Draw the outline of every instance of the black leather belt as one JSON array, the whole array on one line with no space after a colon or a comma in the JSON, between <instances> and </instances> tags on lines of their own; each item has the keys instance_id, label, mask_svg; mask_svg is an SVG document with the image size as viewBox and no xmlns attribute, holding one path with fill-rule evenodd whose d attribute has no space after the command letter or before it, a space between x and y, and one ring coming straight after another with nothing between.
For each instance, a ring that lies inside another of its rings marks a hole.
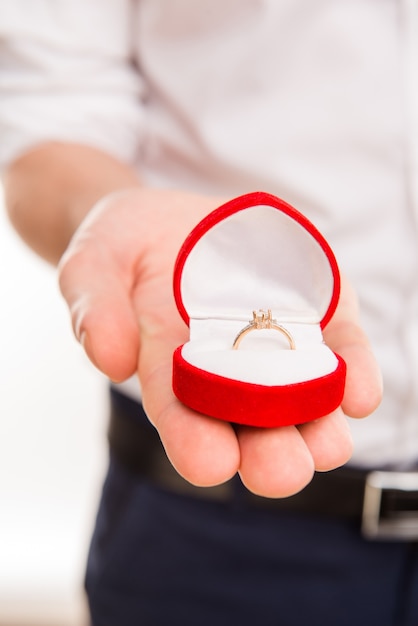
<instances>
[{"instance_id":1,"label":"black leather belt","mask_svg":"<svg viewBox=\"0 0 418 626\"><path fill-rule=\"evenodd\" d=\"M418 538L418 472L374 472L346 467L323 473L316 473L310 484L301 492L291 497L280 499L263 498L250 493L242 484L238 476L219 486L204 488L194 486L179 476L167 459L156 430L149 422L140 404L112 389L110 422L108 435L112 454L127 470L163 488L182 494L225 502L234 501L244 506L276 511L284 511L314 515L340 517L357 523L369 538L414 540ZM405 477L410 486L401 483Z\"/></svg>"}]
</instances>

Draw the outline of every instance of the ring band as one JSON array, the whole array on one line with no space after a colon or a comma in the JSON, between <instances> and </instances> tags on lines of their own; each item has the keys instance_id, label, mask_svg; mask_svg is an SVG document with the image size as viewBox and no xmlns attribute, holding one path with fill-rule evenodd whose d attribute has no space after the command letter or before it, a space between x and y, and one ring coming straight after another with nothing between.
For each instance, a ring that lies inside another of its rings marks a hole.
<instances>
[{"instance_id":1,"label":"ring band","mask_svg":"<svg viewBox=\"0 0 418 626\"><path fill-rule=\"evenodd\" d=\"M253 318L248 325L241 330L235 338L232 346L234 350L238 349L241 342L246 335L255 330L270 329L276 330L283 334L287 339L291 350L295 350L295 343L293 337L287 329L276 323L276 321L272 319L272 314L270 309L266 312L262 310L253 311Z\"/></svg>"}]
</instances>

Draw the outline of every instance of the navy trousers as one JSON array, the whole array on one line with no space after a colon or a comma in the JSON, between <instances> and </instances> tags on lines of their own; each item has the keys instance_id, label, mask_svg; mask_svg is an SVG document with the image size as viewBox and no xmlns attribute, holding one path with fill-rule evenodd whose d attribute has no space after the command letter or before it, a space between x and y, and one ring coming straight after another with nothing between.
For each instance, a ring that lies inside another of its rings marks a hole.
<instances>
[{"instance_id":1,"label":"navy trousers","mask_svg":"<svg viewBox=\"0 0 418 626\"><path fill-rule=\"evenodd\" d=\"M88 561L86 585L93 626L100 626L331 626L418 626L418 564L416 544L389 542L370 542L362 539L356 526L343 520L248 508L239 497L226 503L202 500L194 497L175 494L152 485L128 472L112 458L104 487Z\"/></svg>"}]
</instances>

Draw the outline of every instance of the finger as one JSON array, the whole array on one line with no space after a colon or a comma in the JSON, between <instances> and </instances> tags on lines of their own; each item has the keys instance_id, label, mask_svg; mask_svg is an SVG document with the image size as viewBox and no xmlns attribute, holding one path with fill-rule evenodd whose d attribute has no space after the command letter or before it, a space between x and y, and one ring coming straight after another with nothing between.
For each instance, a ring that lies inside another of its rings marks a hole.
<instances>
[{"instance_id":1,"label":"finger","mask_svg":"<svg viewBox=\"0 0 418 626\"><path fill-rule=\"evenodd\" d=\"M88 356L97 368L114 381L121 381L136 372L139 347L139 337L138 328L125 277L121 276L120 271L110 260L99 253L95 247L90 245L87 251L82 248L76 251L71 247L63 258L59 267L59 280L61 291L69 307L75 334L84 347Z\"/></svg>"},{"instance_id":2,"label":"finger","mask_svg":"<svg viewBox=\"0 0 418 626\"><path fill-rule=\"evenodd\" d=\"M324 331L324 339L331 349L342 357L347 365L347 371L344 395L342 405L344 412L351 417L365 417L375 410L382 399L383 387L380 369L372 351L369 340L359 323L359 308L357 296L350 283L342 276L341 291L339 304L333 318Z\"/></svg>"},{"instance_id":3,"label":"finger","mask_svg":"<svg viewBox=\"0 0 418 626\"><path fill-rule=\"evenodd\" d=\"M328 471L339 467L347 462L351 456L353 449L352 439L347 420L341 409L338 409L330 414L317 420L298 426L298 429L304 440L312 456L316 471Z\"/></svg>"},{"instance_id":4,"label":"finger","mask_svg":"<svg viewBox=\"0 0 418 626\"><path fill-rule=\"evenodd\" d=\"M172 354L177 344L175 340L170 341L161 336L158 338L147 336L142 339L139 373L141 381L144 407L151 421L157 429L169 459L180 475L193 484L200 486L210 486L222 483L231 478L238 471L240 459L239 448L235 433L230 424L197 413L182 405L175 397L172 391Z\"/></svg>"},{"instance_id":5,"label":"finger","mask_svg":"<svg viewBox=\"0 0 418 626\"><path fill-rule=\"evenodd\" d=\"M300 491L311 481L314 470L314 463L308 448L299 432L294 426L271 429L265 429L242 427L238 429L238 439L241 451L241 463L239 472L243 483L253 493L267 497L286 497Z\"/></svg>"},{"instance_id":6,"label":"finger","mask_svg":"<svg viewBox=\"0 0 418 626\"><path fill-rule=\"evenodd\" d=\"M380 369L370 347L368 339L362 329L355 323L343 320L329 327L324 334L327 344L338 354L343 358L347 365L347 372L342 407L345 414L357 418L365 417L374 411L382 400L383 387Z\"/></svg>"}]
</instances>

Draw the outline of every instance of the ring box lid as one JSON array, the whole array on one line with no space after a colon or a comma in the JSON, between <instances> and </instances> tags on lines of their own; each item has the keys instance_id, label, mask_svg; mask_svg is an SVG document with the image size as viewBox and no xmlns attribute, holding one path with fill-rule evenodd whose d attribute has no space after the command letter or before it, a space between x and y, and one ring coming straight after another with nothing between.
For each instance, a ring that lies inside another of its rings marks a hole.
<instances>
[{"instance_id":1,"label":"ring box lid","mask_svg":"<svg viewBox=\"0 0 418 626\"><path fill-rule=\"evenodd\" d=\"M317 324L323 329L331 318L337 305L340 291L340 277L336 259L328 243L317 229L304 215L282 200L264 192L254 192L231 200L211 213L196 226L185 241L178 255L174 272L174 294L178 309L185 322L189 325L191 319L247 319L250 312L257 308L272 309L278 322Z\"/></svg>"}]
</instances>

